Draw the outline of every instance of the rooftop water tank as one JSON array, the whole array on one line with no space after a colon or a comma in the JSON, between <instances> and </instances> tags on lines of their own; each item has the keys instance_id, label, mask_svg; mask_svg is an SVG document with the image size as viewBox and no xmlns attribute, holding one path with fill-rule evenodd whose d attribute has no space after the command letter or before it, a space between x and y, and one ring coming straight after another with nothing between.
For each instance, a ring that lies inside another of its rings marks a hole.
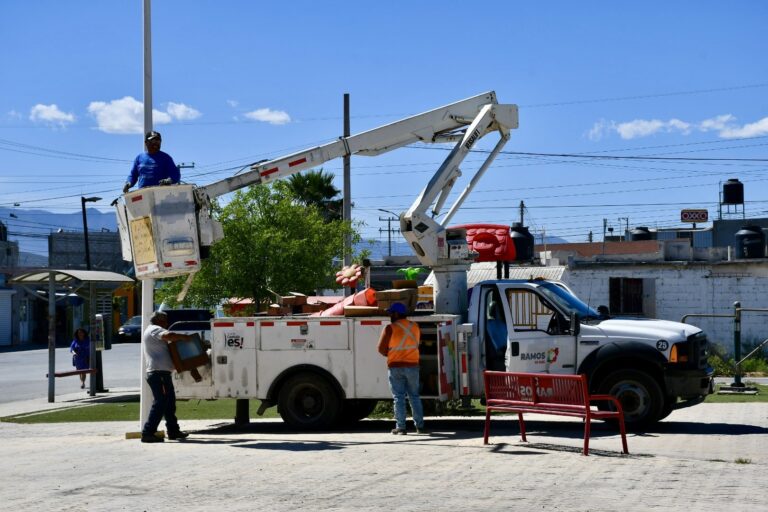
<instances>
[{"instance_id":1,"label":"rooftop water tank","mask_svg":"<svg viewBox=\"0 0 768 512\"><path fill-rule=\"evenodd\" d=\"M744 203L744 193L743 184L737 179L729 179L723 184L722 199L722 204L727 204L736 205Z\"/></svg>"},{"instance_id":2,"label":"rooftop water tank","mask_svg":"<svg viewBox=\"0 0 768 512\"><path fill-rule=\"evenodd\" d=\"M643 226L639 226L634 228L634 229L630 231L630 237L632 241L649 240L653 240L653 235L650 231L648 227Z\"/></svg>"},{"instance_id":3,"label":"rooftop water tank","mask_svg":"<svg viewBox=\"0 0 768 512\"><path fill-rule=\"evenodd\" d=\"M765 258L765 234L760 226L749 225L743 227L735 234L736 242L736 258L740 259Z\"/></svg>"},{"instance_id":4,"label":"rooftop water tank","mask_svg":"<svg viewBox=\"0 0 768 512\"><path fill-rule=\"evenodd\" d=\"M513 241L515 249L515 261L533 261L534 245L534 236L530 233L528 229L518 222L512 224L510 231L510 236Z\"/></svg>"}]
</instances>

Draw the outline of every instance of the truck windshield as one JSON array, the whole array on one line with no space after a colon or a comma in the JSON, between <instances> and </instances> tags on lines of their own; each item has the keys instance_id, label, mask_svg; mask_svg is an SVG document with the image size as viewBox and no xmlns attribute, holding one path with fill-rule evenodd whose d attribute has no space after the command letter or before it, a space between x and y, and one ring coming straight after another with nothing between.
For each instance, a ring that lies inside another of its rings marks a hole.
<instances>
[{"instance_id":1,"label":"truck windshield","mask_svg":"<svg viewBox=\"0 0 768 512\"><path fill-rule=\"evenodd\" d=\"M578 298L567 291L563 288L554 283L546 282L541 282L539 290L544 297L552 303L557 306L568 315L575 313L583 320L598 319L599 315L596 311L583 302Z\"/></svg>"}]
</instances>

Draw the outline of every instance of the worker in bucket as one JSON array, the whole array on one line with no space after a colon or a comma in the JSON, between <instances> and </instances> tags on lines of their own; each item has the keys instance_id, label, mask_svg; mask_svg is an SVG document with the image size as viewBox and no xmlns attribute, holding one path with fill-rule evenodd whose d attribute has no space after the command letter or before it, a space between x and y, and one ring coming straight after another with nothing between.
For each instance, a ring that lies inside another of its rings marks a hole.
<instances>
[{"instance_id":1,"label":"worker in bucket","mask_svg":"<svg viewBox=\"0 0 768 512\"><path fill-rule=\"evenodd\" d=\"M193 339L194 335L181 334L168 331L168 316L162 312L155 312L150 319L151 325L143 332L142 343L146 364L146 380L154 397L146 423L142 426L141 441L147 443L162 442L163 438L155 435L161 420L165 418L168 439L173 440L182 440L188 437L188 433L181 431L176 415L176 399L172 376L174 367L168 344L175 341L187 341Z\"/></svg>"},{"instance_id":2,"label":"worker in bucket","mask_svg":"<svg viewBox=\"0 0 768 512\"><path fill-rule=\"evenodd\" d=\"M422 434L427 433L424 427L423 409L419 393L420 384L419 379L419 354L420 330L417 324L407 319L407 311L404 304L395 301L387 311L390 315L391 323L385 327L380 337L378 348L379 353L387 357L389 385L394 399L394 410L396 425L391 433L395 435L406 435L406 411L405 400L407 394L410 405L417 433Z\"/></svg>"},{"instance_id":3,"label":"worker in bucket","mask_svg":"<svg viewBox=\"0 0 768 512\"><path fill-rule=\"evenodd\" d=\"M155 131L146 132L145 139L146 152L139 154L135 159L129 175L123 188L123 193L127 193L131 187L138 183L138 188L177 183L180 181L180 171L170 155L160 150L162 139L160 133Z\"/></svg>"}]
</instances>

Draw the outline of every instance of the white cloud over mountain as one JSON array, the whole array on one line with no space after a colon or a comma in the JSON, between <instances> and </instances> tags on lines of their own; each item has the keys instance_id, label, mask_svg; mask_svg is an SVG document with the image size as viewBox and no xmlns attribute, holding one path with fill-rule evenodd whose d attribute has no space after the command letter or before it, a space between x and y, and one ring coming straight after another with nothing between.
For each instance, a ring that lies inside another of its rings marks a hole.
<instances>
[{"instance_id":1,"label":"white cloud over mountain","mask_svg":"<svg viewBox=\"0 0 768 512\"><path fill-rule=\"evenodd\" d=\"M130 96L126 96L120 99L112 100L108 102L98 101L91 102L88 107L88 112L95 118L99 130L106 133L115 134L139 134L144 131L143 116L144 108L143 103ZM202 115L199 111L182 103L168 102L165 111L153 109L153 124L158 125L168 124L174 121L184 121L196 119Z\"/></svg>"},{"instance_id":2,"label":"white cloud over mountain","mask_svg":"<svg viewBox=\"0 0 768 512\"><path fill-rule=\"evenodd\" d=\"M615 132L624 140L646 137L660 133L678 133L687 135L695 131L702 132L716 131L719 137L726 139L752 137L768 135L768 116L753 123L741 124L737 123L737 118L731 114L724 114L698 122L688 122L673 118L668 120L650 119L637 119L626 122L619 122L602 119L596 122L586 135L592 140L599 140Z\"/></svg>"}]
</instances>

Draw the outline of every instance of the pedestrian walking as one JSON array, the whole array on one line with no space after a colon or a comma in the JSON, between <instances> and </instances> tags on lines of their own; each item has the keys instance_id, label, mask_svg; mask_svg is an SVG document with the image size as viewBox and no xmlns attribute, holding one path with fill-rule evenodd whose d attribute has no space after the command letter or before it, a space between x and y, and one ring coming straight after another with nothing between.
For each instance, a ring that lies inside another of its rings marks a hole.
<instances>
[{"instance_id":1,"label":"pedestrian walking","mask_svg":"<svg viewBox=\"0 0 768 512\"><path fill-rule=\"evenodd\" d=\"M72 359L72 365L78 370L85 370L90 369L90 340L87 332L84 328L79 328L75 330L70 347L70 352L73 354ZM85 388L86 373L83 373L79 375L81 383L81 389Z\"/></svg>"}]
</instances>

